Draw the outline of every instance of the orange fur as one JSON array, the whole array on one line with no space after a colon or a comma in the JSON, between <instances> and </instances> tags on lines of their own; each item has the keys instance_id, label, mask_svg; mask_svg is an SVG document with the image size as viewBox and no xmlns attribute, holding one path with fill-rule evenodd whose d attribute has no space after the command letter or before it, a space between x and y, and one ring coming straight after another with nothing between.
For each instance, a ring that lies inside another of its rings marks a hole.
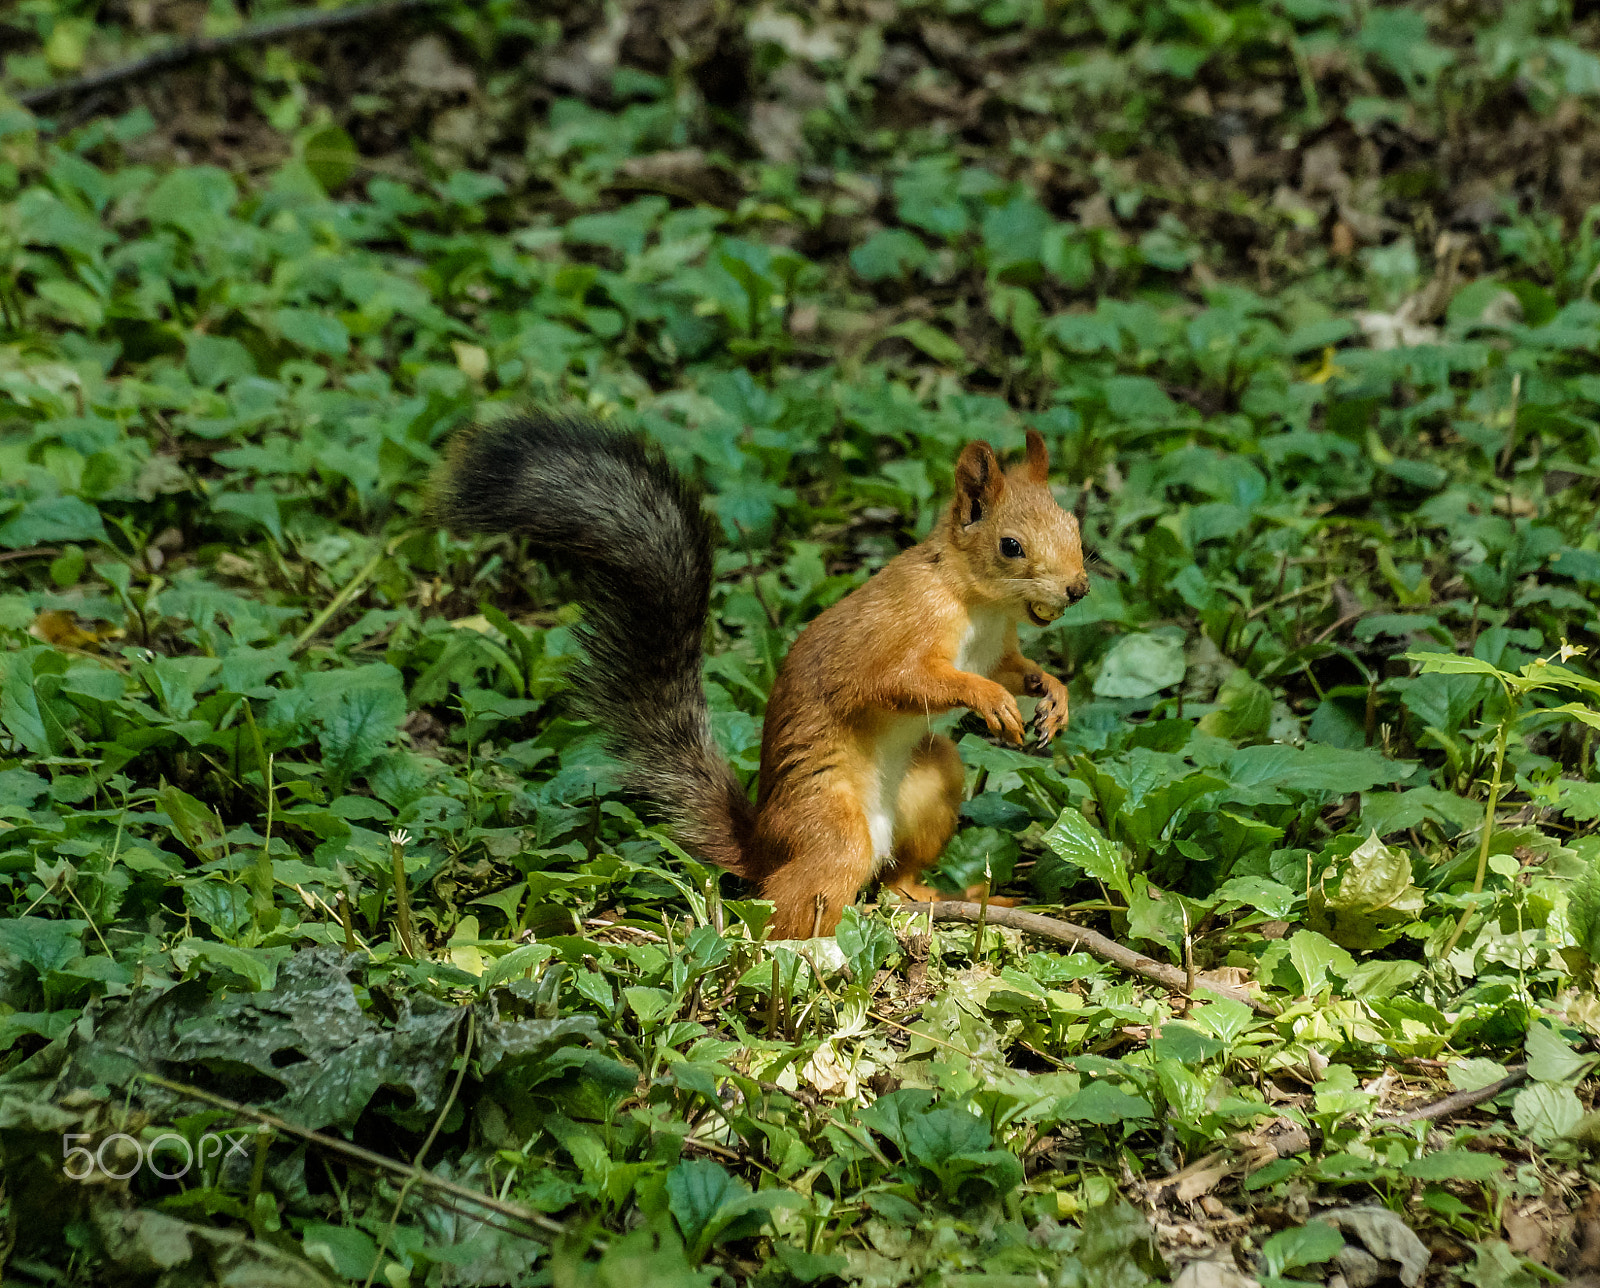
<instances>
[{"instance_id":1,"label":"orange fur","mask_svg":"<svg viewBox=\"0 0 1600 1288\"><path fill-rule=\"evenodd\" d=\"M932 717L962 706L979 713L993 732L1021 744L1025 725L1015 695L1039 697L1033 724L1044 743L1067 723L1067 688L1019 651L1016 627L1023 619L1047 620L1088 591L1077 522L1057 505L1047 486L1048 456L1042 437L1029 430L1025 462L1004 472L987 442L971 442L957 459L957 495L927 540L897 556L867 583L819 615L802 633L783 663L769 699L762 743L758 816L744 863L777 909L772 933L779 938L831 932L861 886L877 874L902 891L927 894L917 880L955 830L964 777L952 743L930 729ZM1021 544L1021 556L1003 553L1006 540Z\"/></svg>"}]
</instances>

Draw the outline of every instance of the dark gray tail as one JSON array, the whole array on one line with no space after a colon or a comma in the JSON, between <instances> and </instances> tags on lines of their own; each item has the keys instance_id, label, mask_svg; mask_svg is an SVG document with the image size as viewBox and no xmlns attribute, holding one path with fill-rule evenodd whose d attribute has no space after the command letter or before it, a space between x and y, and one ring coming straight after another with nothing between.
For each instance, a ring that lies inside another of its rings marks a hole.
<instances>
[{"instance_id":1,"label":"dark gray tail","mask_svg":"<svg viewBox=\"0 0 1600 1288\"><path fill-rule=\"evenodd\" d=\"M434 508L453 531L515 532L526 536L542 560L574 575L584 616L579 634L587 655L574 676L579 708L602 732L608 751L630 767L628 786L664 807L687 848L717 865L745 875L755 809L712 739L701 669L713 568L713 529L695 493L657 447L638 434L622 433L585 419L536 414L468 430L457 439L435 485Z\"/></svg>"}]
</instances>

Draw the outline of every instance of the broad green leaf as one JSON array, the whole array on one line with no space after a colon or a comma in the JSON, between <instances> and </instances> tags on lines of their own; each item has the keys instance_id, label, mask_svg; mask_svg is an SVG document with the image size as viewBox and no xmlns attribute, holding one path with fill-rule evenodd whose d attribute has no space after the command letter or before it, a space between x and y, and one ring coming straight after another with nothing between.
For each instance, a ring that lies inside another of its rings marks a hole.
<instances>
[{"instance_id":1,"label":"broad green leaf","mask_svg":"<svg viewBox=\"0 0 1600 1288\"><path fill-rule=\"evenodd\" d=\"M868 281L878 281L902 277L926 264L930 256L926 245L916 236L905 230L892 228L878 231L864 243L852 250L849 257L851 265L861 277Z\"/></svg>"},{"instance_id":2,"label":"broad green leaf","mask_svg":"<svg viewBox=\"0 0 1600 1288\"><path fill-rule=\"evenodd\" d=\"M1148 1119L1154 1117L1154 1111L1148 1100L1141 1096L1128 1093L1106 1080L1095 1080L1086 1084L1060 1112L1065 1120L1086 1122L1107 1126L1131 1119Z\"/></svg>"},{"instance_id":3,"label":"broad green leaf","mask_svg":"<svg viewBox=\"0 0 1600 1288\"><path fill-rule=\"evenodd\" d=\"M1578 721L1595 729L1600 729L1600 711L1577 703L1570 703L1540 710L1542 715L1562 715Z\"/></svg>"},{"instance_id":4,"label":"broad green leaf","mask_svg":"<svg viewBox=\"0 0 1600 1288\"><path fill-rule=\"evenodd\" d=\"M1489 1181L1505 1173L1506 1166L1503 1160L1491 1154L1464 1149L1448 1149L1433 1152L1407 1162L1402 1170L1407 1176L1427 1181L1440 1181L1449 1180L1473 1182Z\"/></svg>"},{"instance_id":5,"label":"broad green leaf","mask_svg":"<svg viewBox=\"0 0 1600 1288\"><path fill-rule=\"evenodd\" d=\"M68 746L66 717L70 715L71 707L41 692L41 685L34 675L35 658L45 651L23 650L0 656L0 725L20 744L35 755L46 757L60 754Z\"/></svg>"},{"instance_id":6,"label":"broad green leaf","mask_svg":"<svg viewBox=\"0 0 1600 1288\"><path fill-rule=\"evenodd\" d=\"M169 784L157 792L156 800L171 821L173 831L182 844L205 860L215 856L210 851L221 840L224 830L219 817L213 808L178 788Z\"/></svg>"},{"instance_id":7,"label":"broad green leaf","mask_svg":"<svg viewBox=\"0 0 1600 1288\"><path fill-rule=\"evenodd\" d=\"M666 1187L670 1210L681 1231L691 1260L698 1263L718 1243L751 1235L761 1227L772 1208L794 1201L788 1191L765 1191L753 1194L747 1185L716 1162L705 1159L687 1159L678 1163L667 1176Z\"/></svg>"},{"instance_id":8,"label":"broad green leaf","mask_svg":"<svg viewBox=\"0 0 1600 1288\"><path fill-rule=\"evenodd\" d=\"M1093 690L1097 696L1112 698L1146 698L1182 681L1186 672L1182 636L1173 634L1135 633L1120 638L1108 653L1094 682Z\"/></svg>"},{"instance_id":9,"label":"broad green leaf","mask_svg":"<svg viewBox=\"0 0 1600 1288\"><path fill-rule=\"evenodd\" d=\"M899 946L893 931L881 920L865 915L854 906L845 909L836 932L836 941L848 959L857 980L870 981L882 965Z\"/></svg>"},{"instance_id":10,"label":"broad green leaf","mask_svg":"<svg viewBox=\"0 0 1600 1288\"><path fill-rule=\"evenodd\" d=\"M1188 1018L1197 1025L1210 1033L1225 1044L1231 1044L1251 1028L1255 1022L1255 1015L1249 1007L1243 1003L1229 998L1213 998L1189 1011Z\"/></svg>"},{"instance_id":11,"label":"broad green leaf","mask_svg":"<svg viewBox=\"0 0 1600 1288\"><path fill-rule=\"evenodd\" d=\"M379 666L346 673L351 682L334 696L331 710L319 715L323 730L319 739L327 767L337 783L343 784L375 762L398 736L400 722L406 717L407 703L399 674L389 667Z\"/></svg>"},{"instance_id":12,"label":"broad green leaf","mask_svg":"<svg viewBox=\"0 0 1600 1288\"><path fill-rule=\"evenodd\" d=\"M348 348L350 339L347 327L337 318L316 310L284 308L273 313L273 324L285 339L309 352L335 357L343 356Z\"/></svg>"},{"instance_id":13,"label":"broad green leaf","mask_svg":"<svg viewBox=\"0 0 1600 1288\"><path fill-rule=\"evenodd\" d=\"M929 357L948 367L964 369L968 364L967 355L959 343L947 333L925 321L914 319L892 326L884 333L886 338L896 337L905 339Z\"/></svg>"},{"instance_id":14,"label":"broad green leaf","mask_svg":"<svg viewBox=\"0 0 1600 1288\"><path fill-rule=\"evenodd\" d=\"M1413 882L1410 860L1404 852L1384 845L1375 831L1337 866L1337 890L1329 890L1326 882L1313 889L1310 902L1310 924L1344 946L1359 950L1376 948L1387 942L1397 932L1385 928L1411 924L1419 918L1424 906L1424 892Z\"/></svg>"},{"instance_id":15,"label":"broad green leaf","mask_svg":"<svg viewBox=\"0 0 1600 1288\"><path fill-rule=\"evenodd\" d=\"M101 542L107 538L101 514L90 504L76 496L41 497L27 503L18 514L0 525L0 547L15 549L37 546L55 542Z\"/></svg>"},{"instance_id":16,"label":"broad green leaf","mask_svg":"<svg viewBox=\"0 0 1600 1288\"><path fill-rule=\"evenodd\" d=\"M1328 1261L1344 1246L1344 1237L1329 1224L1321 1221L1312 1221L1302 1225L1282 1230L1268 1238L1262 1245L1262 1256L1270 1273L1281 1277L1285 1271Z\"/></svg>"},{"instance_id":17,"label":"broad green leaf","mask_svg":"<svg viewBox=\"0 0 1600 1288\"><path fill-rule=\"evenodd\" d=\"M1270 878L1258 876L1243 876L1230 879L1214 892L1217 898L1241 903L1279 919L1287 917L1299 897L1296 891Z\"/></svg>"},{"instance_id":18,"label":"broad green leaf","mask_svg":"<svg viewBox=\"0 0 1600 1288\"><path fill-rule=\"evenodd\" d=\"M1303 996L1315 997L1331 986L1330 975L1343 979L1354 969L1355 962L1346 951L1322 935L1310 930L1298 930L1288 941L1289 957L1301 977Z\"/></svg>"},{"instance_id":19,"label":"broad green leaf","mask_svg":"<svg viewBox=\"0 0 1600 1288\"><path fill-rule=\"evenodd\" d=\"M1085 873L1121 894L1125 902L1132 898L1127 867L1120 847L1110 841L1075 808L1068 806L1042 838L1062 859L1082 869Z\"/></svg>"},{"instance_id":20,"label":"broad green leaf","mask_svg":"<svg viewBox=\"0 0 1600 1288\"><path fill-rule=\"evenodd\" d=\"M189 941L199 955L248 981L255 991L271 990L275 984L279 962L288 952L284 949L251 949L197 938Z\"/></svg>"},{"instance_id":21,"label":"broad green leaf","mask_svg":"<svg viewBox=\"0 0 1600 1288\"><path fill-rule=\"evenodd\" d=\"M1513 1116L1519 1129L1531 1136L1536 1144L1547 1147L1572 1133L1584 1115L1583 1105L1571 1087L1536 1083L1518 1092L1513 1102Z\"/></svg>"},{"instance_id":22,"label":"broad green leaf","mask_svg":"<svg viewBox=\"0 0 1600 1288\"><path fill-rule=\"evenodd\" d=\"M1217 708L1202 717L1197 726L1201 732L1236 741L1263 736L1267 731L1271 717L1272 695L1266 687L1241 668L1234 671L1223 684L1216 697Z\"/></svg>"},{"instance_id":23,"label":"broad green leaf","mask_svg":"<svg viewBox=\"0 0 1600 1288\"><path fill-rule=\"evenodd\" d=\"M523 944L493 960L482 976L484 990L512 979L528 971L534 970L554 954L554 950L549 944Z\"/></svg>"},{"instance_id":24,"label":"broad green leaf","mask_svg":"<svg viewBox=\"0 0 1600 1288\"><path fill-rule=\"evenodd\" d=\"M0 951L18 959L32 967L41 976L60 969L82 953L82 933L88 926L88 922L75 920L56 920L29 915L0 919Z\"/></svg>"},{"instance_id":25,"label":"broad green leaf","mask_svg":"<svg viewBox=\"0 0 1600 1288\"><path fill-rule=\"evenodd\" d=\"M1511 683L1516 677L1507 673L1476 657L1428 652L1409 652L1403 655L1406 659L1421 664L1423 673L1460 674L1478 674L1492 677L1504 683Z\"/></svg>"},{"instance_id":26,"label":"broad green leaf","mask_svg":"<svg viewBox=\"0 0 1600 1288\"><path fill-rule=\"evenodd\" d=\"M1537 1020L1529 1027L1525 1044L1529 1077L1540 1083L1561 1084L1575 1082L1596 1062L1593 1058L1581 1056L1556 1031L1551 1025L1541 1020Z\"/></svg>"},{"instance_id":27,"label":"broad green leaf","mask_svg":"<svg viewBox=\"0 0 1600 1288\"><path fill-rule=\"evenodd\" d=\"M1354 751L1318 744L1298 748L1283 744L1265 744L1237 750L1228 760L1225 773L1236 789L1253 788L1280 795L1286 793L1304 796L1321 793L1341 795L1369 790L1378 784L1400 781L1411 776L1411 766L1399 764L1373 751Z\"/></svg>"}]
</instances>

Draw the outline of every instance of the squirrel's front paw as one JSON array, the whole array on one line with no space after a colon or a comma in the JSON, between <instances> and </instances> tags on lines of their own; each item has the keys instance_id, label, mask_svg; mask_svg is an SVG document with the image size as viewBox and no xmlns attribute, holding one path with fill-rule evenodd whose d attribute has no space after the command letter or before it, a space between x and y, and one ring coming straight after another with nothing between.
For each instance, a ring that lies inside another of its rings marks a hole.
<instances>
[{"instance_id":1,"label":"squirrel's front paw","mask_svg":"<svg viewBox=\"0 0 1600 1288\"><path fill-rule=\"evenodd\" d=\"M1009 741L1019 745L1024 741L1025 727L1022 715L1014 697L1000 684L991 682L967 705L985 721L991 735L1004 737Z\"/></svg>"},{"instance_id":2,"label":"squirrel's front paw","mask_svg":"<svg viewBox=\"0 0 1600 1288\"><path fill-rule=\"evenodd\" d=\"M1068 691L1064 683L1046 673L1041 672L1028 677L1027 689L1042 695L1035 709L1032 722L1038 746L1047 746L1057 733L1066 726L1068 718Z\"/></svg>"}]
</instances>

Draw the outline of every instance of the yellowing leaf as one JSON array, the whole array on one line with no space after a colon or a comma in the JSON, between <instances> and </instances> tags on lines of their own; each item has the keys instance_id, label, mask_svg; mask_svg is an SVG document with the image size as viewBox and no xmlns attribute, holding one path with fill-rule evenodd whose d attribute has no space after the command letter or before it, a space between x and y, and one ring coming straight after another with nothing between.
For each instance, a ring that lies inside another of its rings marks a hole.
<instances>
[{"instance_id":1,"label":"yellowing leaf","mask_svg":"<svg viewBox=\"0 0 1600 1288\"><path fill-rule=\"evenodd\" d=\"M102 641L119 638L125 633L108 623L93 623L85 628L74 614L61 610L47 610L38 614L28 630L32 636L56 647L83 650L96 650Z\"/></svg>"},{"instance_id":2,"label":"yellowing leaf","mask_svg":"<svg viewBox=\"0 0 1600 1288\"><path fill-rule=\"evenodd\" d=\"M488 372L489 360L487 351L482 347L455 340L452 344L458 368L473 381L482 381Z\"/></svg>"},{"instance_id":3,"label":"yellowing leaf","mask_svg":"<svg viewBox=\"0 0 1600 1288\"><path fill-rule=\"evenodd\" d=\"M481 936L478 920L473 914L462 918L451 936L448 952L450 963L466 973L482 976L486 965L484 955L475 943Z\"/></svg>"}]
</instances>

